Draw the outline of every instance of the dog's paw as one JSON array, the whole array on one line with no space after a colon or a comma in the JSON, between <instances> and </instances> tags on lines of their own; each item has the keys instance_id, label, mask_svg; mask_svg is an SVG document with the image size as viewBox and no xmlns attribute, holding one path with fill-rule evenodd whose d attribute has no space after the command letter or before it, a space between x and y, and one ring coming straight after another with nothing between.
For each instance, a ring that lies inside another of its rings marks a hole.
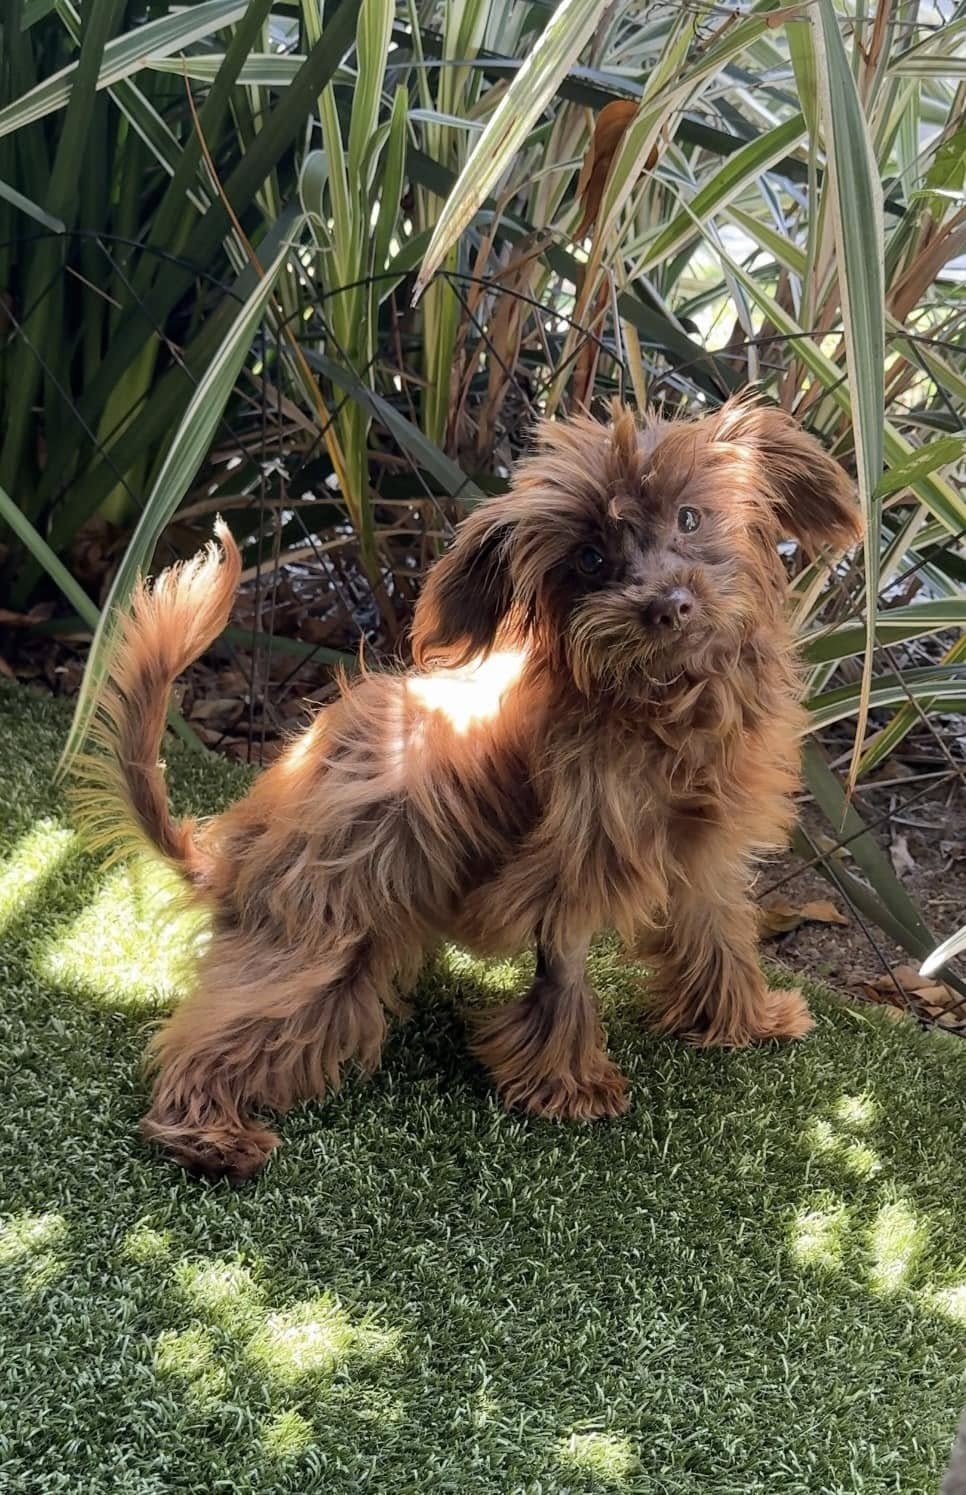
<instances>
[{"instance_id":1,"label":"dog's paw","mask_svg":"<svg viewBox=\"0 0 966 1495\"><path fill-rule=\"evenodd\" d=\"M796 1040L805 1036L814 1027L814 1019L799 989L771 989L768 994L767 1020L762 1031L753 1041L786 1040Z\"/></svg>"},{"instance_id":2,"label":"dog's paw","mask_svg":"<svg viewBox=\"0 0 966 1495\"><path fill-rule=\"evenodd\" d=\"M738 1048L778 1041L794 1041L803 1037L814 1027L814 1019L801 993L796 989L767 990L763 1000L757 1002L741 1014L739 1019L726 1023L716 1023L713 1017L707 1028L691 1030L684 1035L694 1046Z\"/></svg>"},{"instance_id":3,"label":"dog's paw","mask_svg":"<svg viewBox=\"0 0 966 1495\"><path fill-rule=\"evenodd\" d=\"M211 1127L198 1131L184 1125L162 1121L150 1114L142 1121L141 1132L145 1139L161 1147L171 1158L191 1175L212 1179L225 1178L237 1185L246 1182L259 1172L280 1140L275 1133L254 1124L234 1129Z\"/></svg>"},{"instance_id":4,"label":"dog's paw","mask_svg":"<svg viewBox=\"0 0 966 1495\"><path fill-rule=\"evenodd\" d=\"M522 1108L535 1115L554 1121L592 1121L616 1118L628 1110L627 1082L620 1070L610 1060L604 1060L592 1077L576 1076L572 1074L548 1075L529 1088L521 1084L500 1086L499 1092L504 1104L511 1108Z\"/></svg>"},{"instance_id":5,"label":"dog's paw","mask_svg":"<svg viewBox=\"0 0 966 1495\"><path fill-rule=\"evenodd\" d=\"M648 1015L648 1024L652 1031L676 1035L695 1047L741 1048L768 1042L797 1040L805 1036L815 1024L804 998L797 989L763 989L749 997L702 1004L698 1022L684 1004L671 1001L652 1009Z\"/></svg>"}]
</instances>

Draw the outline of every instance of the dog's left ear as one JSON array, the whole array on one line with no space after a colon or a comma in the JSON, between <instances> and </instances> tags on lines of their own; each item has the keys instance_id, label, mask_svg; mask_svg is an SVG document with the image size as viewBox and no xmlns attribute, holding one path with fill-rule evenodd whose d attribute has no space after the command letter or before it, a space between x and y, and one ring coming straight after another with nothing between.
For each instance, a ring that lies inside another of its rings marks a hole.
<instances>
[{"instance_id":1,"label":"dog's left ear","mask_svg":"<svg viewBox=\"0 0 966 1495\"><path fill-rule=\"evenodd\" d=\"M772 500L772 511L781 533L796 539L812 554L824 547L840 553L862 539L863 526L853 484L839 464L825 450L818 440L803 430L795 420L780 408L740 402L723 407L714 439L743 446L752 452L758 476Z\"/></svg>"},{"instance_id":2,"label":"dog's left ear","mask_svg":"<svg viewBox=\"0 0 966 1495\"><path fill-rule=\"evenodd\" d=\"M513 592L508 552L512 526L502 515L502 499L486 501L460 524L452 547L430 570L415 609L412 633L413 658L418 668L425 668L437 657L443 657L448 665L461 665L493 648L499 628L511 607Z\"/></svg>"}]
</instances>

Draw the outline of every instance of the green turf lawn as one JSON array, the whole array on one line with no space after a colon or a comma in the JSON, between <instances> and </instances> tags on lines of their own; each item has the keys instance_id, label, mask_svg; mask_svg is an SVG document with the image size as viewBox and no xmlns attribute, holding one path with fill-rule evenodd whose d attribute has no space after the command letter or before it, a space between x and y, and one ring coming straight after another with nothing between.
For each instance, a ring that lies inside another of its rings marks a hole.
<instances>
[{"instance_id":1,"label":"green turf lawn","mask_svg":"<svg viewBox=\"0 0 966 1495\"><path fill-rule=\"evenodd\" d=\"M700 1054L642 1031L638 976L606 949L594 961L616 1055L633 1082L630 1115L597 1127L557 1126L504 1115L465 1054L459 1008L507 988L514 974L451 953L425 982L413 1020L393 1037L379 1075L283 1122L284 1145L259 1181L241 1191L190 1181L139 1143L135 1128L145 1100L138 1061L148 1030L174 998L175 941L150 922L162 894L153 874L119 869L105 876L78 849L51 778L67 719L59 704L0 685L0 998L3 1008L0 1211L0 1490L15 1492L462 1492L643 1492L792 1495L937 1490L962 1402L966 1308L965 1043L929 1037L819 996L817 1033L802 1046L736 1054ZM243 773L175 754L171 773L180 805L211 811L239 792Z\"/></svg>"}]
</instances>

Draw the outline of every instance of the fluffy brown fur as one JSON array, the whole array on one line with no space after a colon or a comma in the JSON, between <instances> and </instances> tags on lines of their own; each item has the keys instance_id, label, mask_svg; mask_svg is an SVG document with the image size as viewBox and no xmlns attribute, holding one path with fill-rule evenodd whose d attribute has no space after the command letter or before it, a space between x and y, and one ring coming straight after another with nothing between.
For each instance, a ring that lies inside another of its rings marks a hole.
<instances>
[{"instance_id":1,"label":"fluffy brown fur","mask_svg":"<svg viewBox=\"0 0 966 1495\"><path fill-rule=\"evenodd\" d=\"M131 614L121 621L112 684L101 703L100 751L88 761L88 816L135 830L183 873L211 922L194 989L150 1045L155 1088L143 1131L188 1167L242 1178L256 1171L278 1140L259 1118L336 1087L349 1060L370 1070L427 949L444 936L486 955L537 947L537 976L525 996L476 1019L473 1046L505 1102L550 1117L596 1119L625 1109L625 1080L606 1054L594 995L583 970L594 933L612 927L653 969L653 1024L701 1044L735 1045L805 1034L811 1019L798 993L769 991L756 960L754 911L747 892L754 856L781 844L791 821L802 720L776 540L790 534L808 546L846 547L860 532L850 486L839 467L781 411L741 401L695 423L644 421L619 408L608 426L583 418L542 427L534 453L519 465L511 491L476 508L429 576L415 615L412 672L363 676L317 717L239 803L201 827L171 821L157 757L171 681L227 623L240 569L236 547L223 527L220 546L136 593Z\"/></svg>"}]
</instances>

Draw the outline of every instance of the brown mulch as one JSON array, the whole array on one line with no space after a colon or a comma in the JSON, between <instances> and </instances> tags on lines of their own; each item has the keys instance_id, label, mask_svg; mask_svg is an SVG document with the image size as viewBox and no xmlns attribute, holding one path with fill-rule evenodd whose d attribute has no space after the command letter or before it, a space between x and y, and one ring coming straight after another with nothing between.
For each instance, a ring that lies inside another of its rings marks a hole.
<instances>
[{"instance_id":1,"label":"brown mulch","mask_svg":"<svg viewBox=\"0 0 966 1495\"><path fill-rule=\"evenodd\" d=\"M863 998L966 1036L966 1000L938 977L919 978L917 962L845 901L817 869L805 866L792 852L762 864L755 886L762 906L806 910L812 902L831 904L839 919L785 918L790 928L764 932L766 952L792 968ZM884 790L871 785L857 794L856 805L866 822L891 812L874 834L890 853L898 875L938 940L946 937L966 922L966 795L961 782L937 781L935 792L905 811L903 800L922 787L916 774L908 776L909 792L893 782ZM811 835L828 834L828 826L809 804L802 806L802 822ZM883 769L881 778L901 778L894 760Z\"/></svg>"}]
</instances>

